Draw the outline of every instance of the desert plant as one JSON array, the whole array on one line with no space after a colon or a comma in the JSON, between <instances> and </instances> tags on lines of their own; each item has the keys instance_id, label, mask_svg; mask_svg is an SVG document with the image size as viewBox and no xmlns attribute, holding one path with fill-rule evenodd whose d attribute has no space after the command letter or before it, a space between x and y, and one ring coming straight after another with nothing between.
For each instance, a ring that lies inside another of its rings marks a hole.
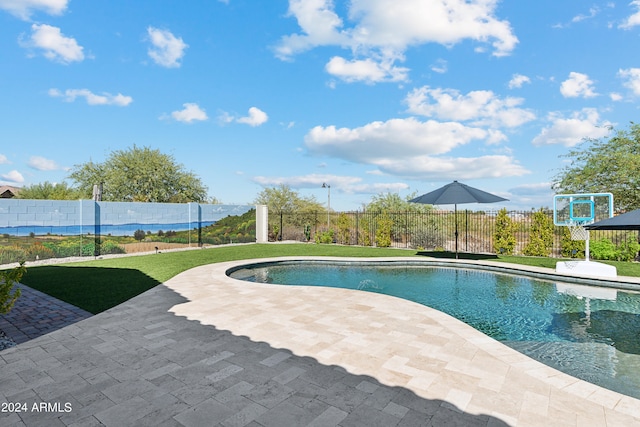
<instances>
[{"instance_id":1,"label":"desert plant","mask_svg":"<svg viewBox=\"0 0 640 427\"><path fill-rule=\"evenodd\" d=\"M324 244L328 244L333 243L334 239L334 230L329 230L321 233L317 233L315 236L315 242L319 244L321 243Z\"/></svg>"},{"instance_id":2,"label":"desert plant","mask_svg":"<svg viewBox=\"0 0 640 427\"><path fill-rule=\"evenodd\" d=\"M18 267L6 270L0 270L0 314L7 314L11 309L21 294L21 290L17 288L13 290L14 284L19 283L27 269L24 265L24 261L21 261Z\"/></svg>"}]
</instances>

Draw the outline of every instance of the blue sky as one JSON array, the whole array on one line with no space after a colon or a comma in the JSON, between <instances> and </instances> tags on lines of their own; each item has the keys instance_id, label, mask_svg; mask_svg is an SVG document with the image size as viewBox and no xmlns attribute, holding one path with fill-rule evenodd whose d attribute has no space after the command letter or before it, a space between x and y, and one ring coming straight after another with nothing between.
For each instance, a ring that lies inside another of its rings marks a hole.
<instances>
[{"instance_id":1,"label":"blue sky","mask_svg":"<svg viewBox=\"0 0 640 427\"><path fill-rule=\"evenodd\" d=\"M136 145L157 148L202 178L211 195L225 203L251 203L262 188L284 184L325 204L328 194L322 183L331 185L331 209L356 210L378 193L423 194L455 179L510 199L494 208L528 209L552 205L551 180L568 161L563 156L584 139L607 137L609 127L624 129L637 118L640 95L640 0L613 1L543 0L528 2L484 0L182 0L0 0L0 184L19 186L64 180L72 167L91 160L101 163L111 152Z\"/></svg>"}]
</instances>

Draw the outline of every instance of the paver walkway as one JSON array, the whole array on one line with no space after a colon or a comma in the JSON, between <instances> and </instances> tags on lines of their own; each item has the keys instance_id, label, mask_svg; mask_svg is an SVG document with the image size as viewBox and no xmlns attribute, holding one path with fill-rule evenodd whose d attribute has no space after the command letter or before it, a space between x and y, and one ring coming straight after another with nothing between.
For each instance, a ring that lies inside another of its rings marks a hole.
<instances>
[{"instance_id":1,"label":"paver walkway","mask_svg":"<svg viewBox=\"0 0 640 427\"><path fill-rule=\"evenodd\" d=\"M17 287L21 288L21 295L16 302L13 308L8 314L0 315L0 329L17 344L22 343L62 328L92 316L92 314L84 310L24 285L18 283Z\"/></svg>"},{"instance_id":2,"label":"paver walkway","mask_svg":"<svg viewBox=\"0 0 640 427\"><path fill-rule=\"evenodd\" d=\"M311 287L296 288L238 282L223 275L232 262L194 268L115 308L56 331L0 352L0 402L24 403L25 411L0 412L0 425L148 426L450 426L640 426L640 401L576 379L541 364L489 338L450 316L414 303L382 295L342 289Z\"/></svg>"}]
</instances>

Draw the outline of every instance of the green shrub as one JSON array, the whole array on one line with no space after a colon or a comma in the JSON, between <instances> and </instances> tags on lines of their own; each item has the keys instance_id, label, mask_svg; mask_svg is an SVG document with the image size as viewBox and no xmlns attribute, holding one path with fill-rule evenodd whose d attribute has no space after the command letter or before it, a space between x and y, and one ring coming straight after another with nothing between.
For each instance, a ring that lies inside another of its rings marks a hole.
<instances>
[{"instance_id":1,"label":"green shrub","mask_svg":"<svg viewBox=\"0 0 640 427\"><path fill-rule=\"evenodd\" d=\"M334 242L334 232L333 230L329 230L321 233L316 233L315 238L315 242L318 244L329 244Z\"/></svg>"},{"instance_id":2,"label":"green shrub","mask_svg":"<svg viewBox=\"0 0 640 427\"><path fill-rule=\"evenodd\" d=\"M523 250L524 255L531 256L549 256L551 253L553 245L553 222L550 216L546 213L544 209L541 208L533 214L533 219L529 236L529 241L525 246Z\"/></svg>"},{"instance_id":3,"label":"green shrub","mask_svg":"<svg viewBox=\"0 0 640 427\"><path fill-rule=\"evenodd\" d=\"M338 220L338 242L342 244L349 244L351 239L351 220L349 216L344 213L340 213Z\"/></svg>"},{"instance_id":4,"label":"green shrub","mask_svg":"<svg viewBox=\"0 0 640 427\"><path fill-rule=\"evenodd\" d=\"M385 212L377 220L377 224L375 236L376 246L379 247L391 247L391 235L393 227L393 222Z\"/></svg>"},{"instance_id":5,"label":"green shrub","mask_svg":"<svg viewBox=\"0 0 640 427\"><path fill-rule=\"evenodd\" d=\"M562 227L561 246L561 253L563 257L578 258L584 258L585 254L585 242L582 240L571 240L571 233L569 227Z\"/></svg>"},{"instance_id":6,"label":"green shrub","mask_svg":"<svg viewBox=\"0 0 640 427\"><path fill-rule=\"evenodd\" d=\"M23 249L19 247L15 246L8 247L0 247L0 264L9 264L11 263L24 261L28 258L27 252Z\"/></svg>"},{"instance_id":7,"label":"green shrub","mask_svg":"<svg viewBox=\"0 0 640 427\"><path fill-rule=\"evenodd\" d=\"M20 289L16 289L12 292L14 284L19 283L26 270L23 259L18 267L6 270L0 270L0 314L7 314L12 308L21 293Z\"/></svg>"},{"instance_id":8,"label":"green shrub","mask_svg":"<svg viewBox=\"0 0 640 427\"><path fill-rule=\"evenodd\" d=\"M594 259L603 260L615 260L617 256L617 252L616 247L612 241L608 239L604 238L594 241L590 241L590 257Z\"/></svg>"},{"instance_id":9,"label":"green shrub","mask_svg":"<svg viewBox=\"0 0 640 427\"><path fill-rule=\"evenodd\" d=\"M509 255L513 255L516 243L515 230L515 225L512 220L508 215L507 209L503 208L498 213L495 223L494 244L494 250L496 254Z\"/></svg>"},{"instance_id":10,"label":"green shrub","mask_svg":"<svg viewBox=\"0 0 640 427\"><path fill-rule=\"evenodd\" d=\"M358 235L358 244L362 246L371 246L370 227L370 221L365 217L359 220L360 229Z\"/></svg>"},{"instance_id":11,"label":"green shrub","mask_svg":"<svg viewBox=\"0 0 640 427\"><path fill-rule=\"evenodd\" d=\"M28 260L44 259L55 258L55 252L49 248L43 245L42 242L36 242L29 246L26 250Z\"/></svg>"},{"instance_id":12,"label":"green shrub","mask_svg":"<svg viewBox=\"0 0 640 427\"><path fill-rule=\"evenodd\" d=\"M123 254L127 252L120 246L115 242L110 240L105 240L100 246L100 253L103 254Z\"/></svg>"},{"instance_id":13,"label":"green shrub","mask_svg":"<svg viewBox=\"0 0 640 427\"><path fill-rule=\"evenodd\" d=\"M637 240L637 237L632 234L627 234L624 239L620 244L617 249L616 258L619 261L631 261L635 260L638 255L640 249L640 245Z\"/></svg>"}]
</instances>

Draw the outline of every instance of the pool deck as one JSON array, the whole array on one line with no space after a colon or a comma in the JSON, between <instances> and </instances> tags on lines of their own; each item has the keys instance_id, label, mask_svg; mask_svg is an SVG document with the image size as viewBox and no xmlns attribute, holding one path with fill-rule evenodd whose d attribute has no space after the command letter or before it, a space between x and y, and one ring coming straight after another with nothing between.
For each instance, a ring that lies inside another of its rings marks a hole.
<instances>
[{"instance_id":1,"label":"pool deck","mask_svg":"<svg viewBox=\"0 0 640 427\"><path fill-rule=\"evenodd\" d=\"M226 270L247 260L200 266L183 273L117 307L0 352L0 403L25 403L26 412L0 412L0 426L70 425L75 426L116 426L137 425L170 426L385 426L640 426L640 401L577 379L542 364L490 338L451 316L412 302L383 295L336 288L275 286L237 281L226 276ZM277 259L315 259L319 257L290 257Z\"/></svg>"}]
</instances>

